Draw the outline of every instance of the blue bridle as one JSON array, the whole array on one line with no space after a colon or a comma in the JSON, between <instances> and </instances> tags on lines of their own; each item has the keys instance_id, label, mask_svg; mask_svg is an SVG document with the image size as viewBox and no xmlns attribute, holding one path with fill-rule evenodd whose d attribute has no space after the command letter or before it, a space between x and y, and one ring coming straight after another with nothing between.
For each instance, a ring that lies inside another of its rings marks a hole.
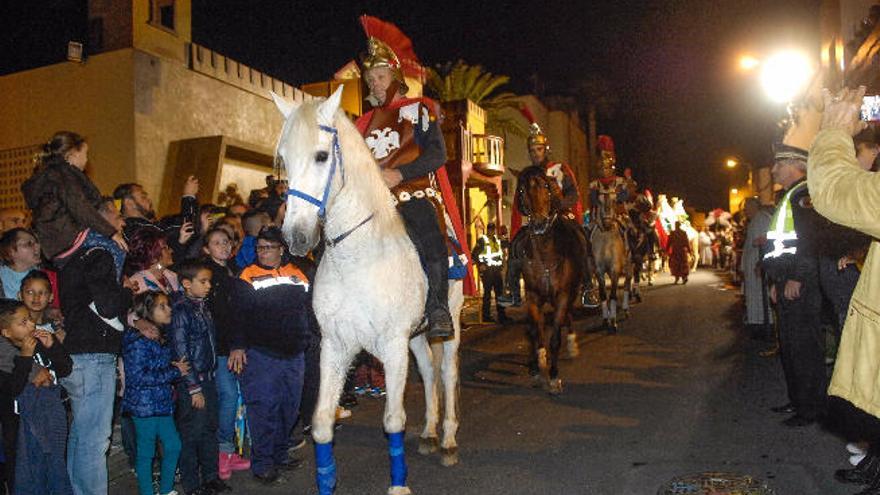
<instances>
[{"instance_id":1,"label":"blue bridle","mask_svg":"<svg viewBox=\"0 0 880 495\"><path fill-rule=\"evenodd\" d=\"M329 126L319 125L320 130L332 134L332 159L330 169L322 195L321 200L298 189L290 187L287 192L294 197L302 199L318 207L318 219L323 222L326 214L326 207L329 194L338 163L342 177L342 188L345 184L345 173L338 136L338 129ZM372 220L374 216L372 213L359 223L350 229L331 239L325 239L328 246L333 247L341 242L359 228Z\"/></svg>"},{"instance_id":2,"label":"blue bridle","mask_svg":"<svg viewBox=\"0 0 880 495\"><path fill-rule=\"evenodd\" d=\"M329 126L319 125L320 130L332 134L332 159L330 169L322 195L321 200L315 197L298 189L291 187L288 189L288 193L293 196L304 200L318 207L318 216L321 221L325 218L327 202L331 187L338 163L342 174L343 186L345 182L345 174L339 142L337 129Z\"/></svg>"}]
</instances>

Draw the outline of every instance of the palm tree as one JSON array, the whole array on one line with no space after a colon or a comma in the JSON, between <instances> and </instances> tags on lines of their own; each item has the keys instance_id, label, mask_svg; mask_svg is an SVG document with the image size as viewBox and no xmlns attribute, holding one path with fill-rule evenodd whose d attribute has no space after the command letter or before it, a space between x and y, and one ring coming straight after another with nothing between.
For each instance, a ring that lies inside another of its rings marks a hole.
<instances>
[{"instance_id":1,"label":"palm tree","mask_svg":"<svg viewBox=\"0 0 880 495\"><path fill-rule=\"evenodd\" d=\"M427 87L436 99L442 102L468 99L481 106L487 113L487 130L501 135L512 134L523 137L528 136L528 130L520 120L502 112L506 108L518 109L520 105L515 94L511 92L496 92L499 88L507 84L510 80L509 76L497 75L487 71L481 65L470 65L460 60L454 63L445 63L436 69L428 67L427 72Z\"/></svg>"}]
</instances>

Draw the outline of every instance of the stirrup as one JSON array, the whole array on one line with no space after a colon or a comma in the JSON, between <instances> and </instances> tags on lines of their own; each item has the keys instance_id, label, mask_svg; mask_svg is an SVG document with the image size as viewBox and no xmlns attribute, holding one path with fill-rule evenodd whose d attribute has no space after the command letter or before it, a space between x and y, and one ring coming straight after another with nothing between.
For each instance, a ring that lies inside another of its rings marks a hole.
<instances>
[{"instance_id":1,"label":"stirrup","mask_svg":"<svg viewBox=\"0 0 880 495\"><path fill-rule=\"evenodd\" d=\"M429 340L434 339L440 339L445 340L453 337L455 331L451 316L448 312L441 309L435 309L428 318L428 328L426 336Z\"/></svg>"}]
</instances>

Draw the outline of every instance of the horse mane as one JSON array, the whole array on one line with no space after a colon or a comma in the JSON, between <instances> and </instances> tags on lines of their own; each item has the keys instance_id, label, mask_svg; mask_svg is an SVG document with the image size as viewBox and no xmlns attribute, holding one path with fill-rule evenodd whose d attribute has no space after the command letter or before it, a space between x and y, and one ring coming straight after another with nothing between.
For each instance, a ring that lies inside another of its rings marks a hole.
<instances>
[{"instance_id":1,"label":"horse mane","mask_svg":"<svg viewBox=\"0 0 880 495\"><path fill-rule=\"evenodd\" d=\"M364 214L374 213L373 221L380 225L382 229L394 229L395 225L404 233L402 222L393 222L397 214L392 202L392 196L381 175L379 167L360 133L344 112L338 110L334 117L334 124L338 133L342 163L337 173L340 180L344 173L344 184L341 189L337 188L336 200L341 200L343 195L353 195L353 202L363 208ZM287 121L281 136L290 139L291 149L300 149L311 150L319 138L318 109L322 101L304 102L296 111L296 117ZM350 201L343 200L334 203L341 207ZM359 187L352 187L355 182Z\"/></svg>"}]
</instances>

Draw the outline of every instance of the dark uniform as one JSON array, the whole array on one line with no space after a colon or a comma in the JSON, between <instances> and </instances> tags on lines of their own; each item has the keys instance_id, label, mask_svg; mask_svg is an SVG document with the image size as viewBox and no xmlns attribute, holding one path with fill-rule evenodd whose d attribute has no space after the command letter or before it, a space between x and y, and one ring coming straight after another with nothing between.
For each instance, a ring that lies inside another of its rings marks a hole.
<instances>
[{"instance_id":1,"label":"dark uniform","mask_svg":"<svg viewBox=\"0 0 880 495\"><path fill-rule=\"evenodd\" d=\"M800 426L817 420L825 411L827 382L825 364L825 339L820 323L822 296L819 283L819 258L811 248L809 240L816 238L817 229L823 224L821 216L812 208L805 178L792 185L783 197L773 217L768 235L768 245L762 265L776 291L779 319L780 353L790 401L797 414L788 420L786 424ZM783 295L787 281L800 281L800 296L792 301ZM789 214L792 220L784 227Z\"/></svg>"}]
</instances>

